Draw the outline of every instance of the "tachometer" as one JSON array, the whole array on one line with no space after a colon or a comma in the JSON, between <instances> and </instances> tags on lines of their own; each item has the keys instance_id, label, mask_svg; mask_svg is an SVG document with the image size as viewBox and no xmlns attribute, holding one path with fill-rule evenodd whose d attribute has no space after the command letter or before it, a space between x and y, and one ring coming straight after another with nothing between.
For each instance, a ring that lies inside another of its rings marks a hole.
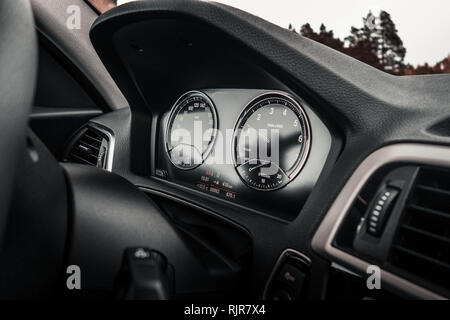
<instances>
[{"instance_id":1,"label":"tachometer","mask_svg":"<svg viewBox=\"0 0 450 320\"><path fill-rule=\"evenodd\" d=\"M305 164L311 144L311 137L309 123L306 114L300 104L290 96L282 93L267 93L253 100L244 110L237 122L233 139L233 160L237 173L248 186L257 190L268 191L278 189L286 185L296 177Z\"/></svg>"},{"instance_id":2,"label":"tachometer","mask_svg":"<svg viewBox=\"0 0 450 320\"><path fill-rule=\"evenodd\" d=\"M208 156L213 146L217 131L218 125L217 114L213 103L204 93L197 91L191 91L179 98L172 109L169 117L166 134L166 150L171 161L176 167L186 170L195 168L201 164Z\"/></svg>"}]
</instances>

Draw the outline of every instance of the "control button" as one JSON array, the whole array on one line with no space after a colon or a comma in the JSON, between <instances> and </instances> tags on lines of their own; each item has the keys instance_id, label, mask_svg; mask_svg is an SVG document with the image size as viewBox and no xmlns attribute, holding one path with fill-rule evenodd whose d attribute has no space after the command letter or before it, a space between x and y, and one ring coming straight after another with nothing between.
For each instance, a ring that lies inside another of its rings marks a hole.
<instances>
[{"instance_id":1,"label":"control button","mask_svg":"<svg viewBox=\"0 0 450 320\"><path fill-rule=\"evenodd\" d=\"M155 175L160 178L166 180L168 175L167 171L165 170L160 169L156 169L155 171Z\"/></svg>"},{"instance_id":2,"label":"control button","mask_svg":"<svg viewBox=\"0 0 450 320\"><path fill-rule=\"evenodd\" d=\"M236 194L233 192L227 191L225 194L226 198L234 200L236 198Z\"/></svg>"},{"instance_id":3,"label":"control button","mask_svg":"<svg viewBox=\"0 0 450 320\"><path fill-rule=\"evenodd\" d=\"M195 186L198 186L196 187L202 190L206 190L206 188L207 188L205 184L201 183L199 183Z\"/></svg>"},{"instance_id":4,"label":"control button","mask_svg":"<svg viewBox=\"0 0 450 320\"><path fill-rule=\"evenodd\" d=\"M300 253L290 249L286 249L281 255L267 283L263 296L264 299L275 300L297 300L306 298L307 289L309 284L311 263L309 258Z\"/></svg>"},{"instance_id":5,"label":"control button","mask_svg":"<svg viewBox=\"0 0 450 320\"><path fill-rule=\"evenodd\" d=\"M293 300L291 295L285 290L281 289L279 289L274 292L271 297L271 300L276 301L288 301Z\"/></svg>"},{"instance_id":6,"label":"control button","mask_svg":"<svg viewBox=\"0 0 450 320\"><path fill-rule=\"evenodd\" d=\"M213 186L210 186L209 188L209 192L215 194L219 195L221 192L221 190L220 189Z\"/></svg>"},{"instance_id":7,"label":"control button","mask_svg":"<svg viewBox=\"0 0 450 320\"><path fill-rule=\"evenodd\" d=\"M306 274L300 270L300 269L289 263L286 263L281 269L278 278L278 284L283 286L289 288L295 297L299 296L303 288L306 278Z\"/></svg>"},{"instance_id":8,"label":"control button","mask_svg":"<svg viewBox=\"0 0 450 320\"><path fill-rule=\"evenodd\" d=\"M133 254L135 258L140 259L146 259L150 257L150 250L149 250L145 248L136 248Z\"/></svg>"},{"instance_id":9,"label":"control button","mask_svg":"<svg viewBox=\"0 0 450 320\"><path fill-rule=\"evenodd\" d=\"M388 187L379 194L374 201L372 206L369 211L367 222L367 232L374 236L379 236L382 232L384 225L386 222L395 203L395 201L400 191L396 188Z\"/></svg>"}]
</instances>

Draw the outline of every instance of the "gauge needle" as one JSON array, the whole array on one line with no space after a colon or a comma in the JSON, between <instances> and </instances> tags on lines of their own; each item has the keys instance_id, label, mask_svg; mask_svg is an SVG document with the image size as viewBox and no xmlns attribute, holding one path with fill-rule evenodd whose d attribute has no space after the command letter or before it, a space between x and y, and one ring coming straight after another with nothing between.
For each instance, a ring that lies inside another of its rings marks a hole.
<instances>
[{"instance_id":1,"label":"gauge needle","mask_svg":"<svg viewBox=\"0 0 450 320\"><path fill-rule=\"evenodd\" d=\"M271 162L266 162L264 163L263 163L249 169L249 172L251 172L256 169L260 168L270 163Z\"/></svg>"}]
</instances>

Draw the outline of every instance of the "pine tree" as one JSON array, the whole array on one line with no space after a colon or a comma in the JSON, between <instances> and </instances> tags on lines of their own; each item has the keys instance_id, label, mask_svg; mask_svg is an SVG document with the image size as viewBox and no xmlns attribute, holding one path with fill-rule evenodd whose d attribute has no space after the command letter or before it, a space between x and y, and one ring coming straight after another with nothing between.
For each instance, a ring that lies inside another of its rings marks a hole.
<instances>
[{"instance_id":1,"label":"pine tree","mask_svg":"<svg viewBox=\"0 0 450 320\"><path fill-rule=\"evenodd\" d=\"M297 33L297 32L292 25L293 24L289 24L288 29L288 30L293 32L296 33Z\"/></svg>"},{"instance_id":2,"label":"pine tree","mask_svg":"<svg viewBox=\"0 0 450 320\"><path fill-rule=\"evenodd\" d=\"M343 41L335 37L332 30L328 30L324 24L321 25L319 32L315 32L309 23L303 24L298 33L290 23L288 29L293 32L321 43L344 53L383 71L393 74L400 75L431 74L446 73L450 73L450 55L441 61L433 65L426 63L415 67L410 64L405 64L405 60L406 50L396 28L395 24L392 19L389 13L382 11L377 16L370 12L363 19L363 27L360 28L352 27L350 31L351 34Z\"/></svg>"},{"instance_id":3,"label":"pine tree","mask_svg":"<svg viewBox=\"0 0 450 320\"><path fill-rule=\"evenodd\" d=\"M381 63L384 67L386 71L390 72L397 73L404 67L404 59L406 54L406 50L401 39L398 34L395 24L392 20L389 13L381 10L379 18L379 26L377 29L379 39L378 46L378 54Z\"/></svg>"},{"instance_id":4,"label":"pine tree","mask_svg":"<svg viewBox=\"0 0 450 320\"><path fill-rule=\"evenodd\" d=\"M314 31L310 25L309 23L305 23L300 29L300 34L305 37L312 38L318 38L318 36Z\"/></svg>"},{"instance_id":5,"label":"pine tree","mask_svg":"<svg viewBox=\"0 0 450 320\"><path fill-rule=\"evenodd\" d=\"M321 43L336 50L343 52L344 48L344 44L339 38L335 38L332 30L328 31L326 27L322 22L319 33L316 33L310 25L309 23L303 25L300 29L300 34L303 36L311 39Z\"/></svg>"},{"instance_id":6,"label":"pine tree","mask_svg":"<svg viewBox=\"0 0 450 320\"><path fill-rule=\"evenodd\" d=\"M367 50L368 57L372 61L368 64L390 73L394 73L398 74L402 72L405 67L404 63L404 59L406 52L401 39L398 34L396 27L389 14L383 10L377 17L370 11L363 20L363 28L358 28L352 27L350 36L345 39L350 53L356 51ZM370 55L376 56L377 62L373 61L373 59Z\"/></svg>"},{"instance_id":7,"label":"pine tree","mask_svg":"<svg viewBox=\"0 0 450 320\"><path fill-rule=\"evenodd\" d=\"M351 27L351 32L350 30L351 35L345 38L346 44L350 47L356 46L361 43L365 43L364 46L369 48L373 53L377 53L377 44L378 36L376 32L376 17L370 11L364 19L363 17L363 27L359 28Z\"/></svg>"}]
</instances>

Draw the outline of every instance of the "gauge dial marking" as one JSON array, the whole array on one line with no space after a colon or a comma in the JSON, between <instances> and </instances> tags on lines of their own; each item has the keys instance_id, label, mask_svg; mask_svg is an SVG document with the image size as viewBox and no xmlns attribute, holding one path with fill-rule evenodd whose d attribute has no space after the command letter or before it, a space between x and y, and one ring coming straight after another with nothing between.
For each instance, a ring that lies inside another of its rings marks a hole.
<instances>
[{"instance_id":1,"label":"gauge dial marking","mask_svg":"<svg viewBox=\"0 0 450 320\"><path fill-rule=\"evenodd\" d=\"M193 169L201 164L208 156L213 146L217 132L218 124L217 113L213 103L208 96L199 91L191 91L180 97L174 105L169 116L166 132L166 151L170 160L175 167L185 170ZM195 136L200 134L199 139Z\"/></svg>"},{"instance_id":2,"label":"gauge dial marking","mask_svg":"<svg viewBox=\"0 0 450 320\"><path fill-rule=\"evenodd\" d=\"M310 147L310 127L306 114L300 104L291 97L282 93L268 93L254 99L243 111L236 125L233 141L233 159L237 173L248 186L257 190L271 191L285 186L295 178L304 166ZM276 168L276 170L267 170L268 167Z\"/></svg>"}]
</instances>

